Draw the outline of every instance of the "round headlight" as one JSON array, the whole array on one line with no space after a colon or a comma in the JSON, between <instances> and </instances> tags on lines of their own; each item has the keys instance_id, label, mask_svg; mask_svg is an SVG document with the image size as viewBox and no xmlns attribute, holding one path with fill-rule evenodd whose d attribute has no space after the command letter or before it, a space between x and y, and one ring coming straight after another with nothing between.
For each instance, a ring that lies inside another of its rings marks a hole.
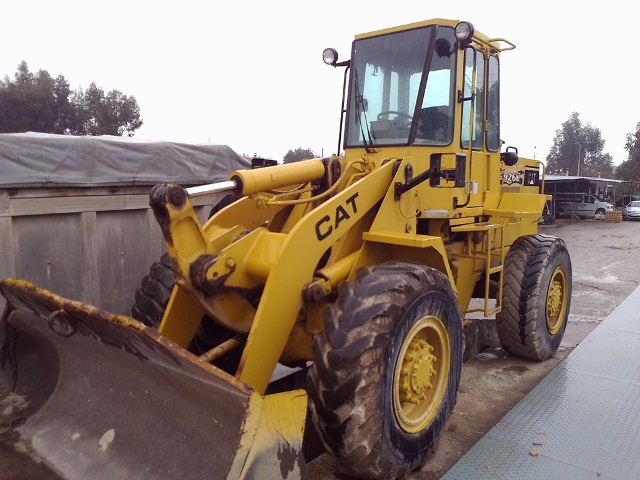
<instances>
[{"instance_id":1,"label":"round headlight","mask_svg":"<svg viewBox=\"0 0 640 480\"><path fill-rule=\"evenodd\" d=\"M338 54L336 50L332 48L328 48L323 51L322 57L323 55L323 61L328 65L335 66L337 63L338 58Z\"/></svg>"},{"instance_id":2,"label":"round headlight","mask_svg":"<svg viewBox=\"0 0 640 480\"><path fill-rule=\"evenodd\" d=\"M463 48L467 46L471 43L474 32L474 28L471 23L466 21L462 21L457 24L455 28L455 36L459 43Z\"/></svg>"}]
</instances>

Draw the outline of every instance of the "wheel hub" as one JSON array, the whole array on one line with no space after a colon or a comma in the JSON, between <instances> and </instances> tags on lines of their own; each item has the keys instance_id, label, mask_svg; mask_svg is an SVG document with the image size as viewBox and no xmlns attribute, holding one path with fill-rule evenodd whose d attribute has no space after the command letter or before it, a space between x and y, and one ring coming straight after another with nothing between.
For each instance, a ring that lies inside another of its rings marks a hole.
<instances>
[{"instance_id":1,"label":"wheel hub","mask_svg":"<svg viewBox=\"0 0 640 480\"><path fill-rule=\"evenodd\" d=\"M402 363L400 378L400 388L399 395L401 401L416 404L427 398L428 390L432 389L433 385L431 381L432 377L437 373L434 368L434 364L437 359L433 353L434 347L421 338L414 337L410 343Z\"/></svg>"},{"instance_id":2,"label":"wheel hub","mask_svg":"<svg viewBox=\"0 0 640 480\"><path fill-rule=\"evenodd\" d=\"M393 400L396 419L400 427L408 433L415 433L421 431L430 423L437 413L445 393L450 365L450 352L447 328L438 317L428 315L417 320L406 335L398 353L394 371Z\"/></svg>"},{"instance_id":3,"label":"wheel hub","mask_svg":"<svg viewBox=\"0 0 640 480\"><path fill-rule=\"evenodd\" d=\"M558 332L562 325L566 307L566 276L563 268L558 267L554 272L549 287L546 304L546 312L547 328L550 333L554 334Z\"/></svg>"},{"instance_id":4,"label":"wheel hub","mask_svg":"<svg viewBox=\"0 0 640 480\"><path fill-rule=\"evenodd\" d=\"M562 297L562 288L558 281L554 281L550 287L548 307L548 315L552 318L557 317L560 310Z\"/></svg>"}]
</instances>

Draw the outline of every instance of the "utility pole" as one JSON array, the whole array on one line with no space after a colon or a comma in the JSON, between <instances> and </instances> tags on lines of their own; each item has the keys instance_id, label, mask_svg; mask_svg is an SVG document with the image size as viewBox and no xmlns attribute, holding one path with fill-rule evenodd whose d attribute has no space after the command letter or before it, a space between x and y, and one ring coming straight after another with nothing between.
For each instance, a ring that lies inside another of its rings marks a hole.
<instances>
[{"instance_id":1,"label":"utility pole","mask_svg":"<svg viewBox=\"0 0 640 480\"><path fill-rule=\"evenodd\" d=\"M578 178L580 175L581 157L581 143L578 143L579 150L578 151L578 159L577 174Z\"/></svg>"}]
</instances>

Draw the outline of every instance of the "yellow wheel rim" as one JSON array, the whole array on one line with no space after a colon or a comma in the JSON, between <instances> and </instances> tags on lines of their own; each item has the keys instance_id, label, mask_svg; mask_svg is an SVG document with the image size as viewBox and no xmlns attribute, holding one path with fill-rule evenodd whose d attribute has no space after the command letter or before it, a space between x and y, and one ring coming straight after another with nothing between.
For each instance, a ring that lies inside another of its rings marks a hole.
<instances>
[{"instance_id":1,"label":"yellow wheel rim","mask_svg":"<svg viewBox=\"0 0 640 480\"><path fill-rule=\"evenodd\" d=\"M438 317L428 316L422 318L415 323L404 339L397 358L394 372L393 393L393 401L395 417L401 428L408 433L418 433L428 426L437 413L445 394L450 367L450 354L449 339L446 327Z\"/></svg>"},{"instance_id":2,"label":"yellow wheel rim","mask_svg":"<svg viewBox=\"0 0 640 480\"><path fill-rule=\"evenodd\" d=\"M549 287L546 304L546 322L549 333L553 335L557 333L561 328L566 315L567 303L567 276L564 267L558 265L553 273Z\"/></svg>"}]
</instances>

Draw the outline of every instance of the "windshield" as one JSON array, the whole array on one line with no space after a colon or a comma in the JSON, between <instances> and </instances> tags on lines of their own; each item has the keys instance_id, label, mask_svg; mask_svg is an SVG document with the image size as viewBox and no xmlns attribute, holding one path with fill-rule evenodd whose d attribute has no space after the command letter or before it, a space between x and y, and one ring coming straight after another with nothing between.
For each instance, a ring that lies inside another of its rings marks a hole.
<instances>
[{"instance_id":1,"label":"windshield","mask_svg":"<svg viewBox=\"0 0 640 480\"><path fill-rule=\"evenodd\" d=\"M633 201L629 203L628 207L633 208L640 208L640 201Z\"/></svg>"},{"instance_id":2,"label":"windshield","mask_svg":"<svg viewBox=\"0 0 640 480\"><path fill-rule=\"evenodd\" d=\"M358 40L354 42L351 65L350 102L348 106L348 121L346 127L346 146L399 145L417 144L422 145L447 145L453 141L453 123L455 64L456 49L453 27L429 26L421 28Z\"/></svg>"}]
</instances>

